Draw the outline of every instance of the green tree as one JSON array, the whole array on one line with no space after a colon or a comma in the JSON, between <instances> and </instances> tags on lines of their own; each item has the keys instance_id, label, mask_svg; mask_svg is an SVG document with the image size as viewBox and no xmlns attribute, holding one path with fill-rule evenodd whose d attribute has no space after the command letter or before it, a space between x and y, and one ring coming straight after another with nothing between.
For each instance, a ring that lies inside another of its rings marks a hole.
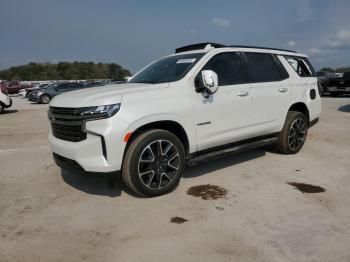
<instances>
[{"instance_id":1,"label":"green tree","mask_svg":"<svg viewBox=\"0 0 350 262\"><path fill-rule=\"evenodd\" d=\"M126 76L130 76L130 71L117 64L113 63L109 64L101 63L96 64L92 62L59 62L58 64L44 63L36 63L32 62L26 65L17 66L4 70L0 71L0 79L9 80L63 80L86 79L113 79L124 80Z\"/></svg>"}]
</instances>

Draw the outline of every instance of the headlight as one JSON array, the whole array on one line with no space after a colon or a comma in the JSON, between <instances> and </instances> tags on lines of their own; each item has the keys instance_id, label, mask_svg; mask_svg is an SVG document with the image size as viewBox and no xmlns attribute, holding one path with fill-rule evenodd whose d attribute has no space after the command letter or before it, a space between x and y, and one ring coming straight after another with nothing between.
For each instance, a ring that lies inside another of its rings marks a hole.
<instances>
[{"instance_id":1,"label":"headlight","mask_svg":"<svg viewBox=\"0 0 350 262\"><path fill-rule=\"evenodd\" d=\"M79 108L78 110L78 114L79 114L87 118L87 119L102 118L107 118L111 117L116 114L119 110L121 105L120 103L117 104L105 105L90 107Z\"/></svg>"}]
</instances>

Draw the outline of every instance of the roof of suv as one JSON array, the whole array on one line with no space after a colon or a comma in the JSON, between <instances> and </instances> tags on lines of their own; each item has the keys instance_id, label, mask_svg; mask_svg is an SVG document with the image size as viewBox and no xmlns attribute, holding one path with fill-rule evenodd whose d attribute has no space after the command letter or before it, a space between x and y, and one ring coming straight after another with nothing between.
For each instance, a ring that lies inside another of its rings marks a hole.
<instances>
[{"instance_id":1,"label":"roof of suv","mask_svg":"<svg viewBox=\"0 0 350 262\"><path fill-rule=\"evenodd\" d=\"M183 46L175 49L175 53L189 52L198 51L208 51L214 49L223 48L227 48L248 49L257 49L262 50L269 51L269 53L288 53L291 55L297 55L306 56L304 55L291 50L281 49L277 48L263 47L254 46L236 45L226 45L215 43L207 42L205 43L200 43Z\"/></svg>"}]
</instances>

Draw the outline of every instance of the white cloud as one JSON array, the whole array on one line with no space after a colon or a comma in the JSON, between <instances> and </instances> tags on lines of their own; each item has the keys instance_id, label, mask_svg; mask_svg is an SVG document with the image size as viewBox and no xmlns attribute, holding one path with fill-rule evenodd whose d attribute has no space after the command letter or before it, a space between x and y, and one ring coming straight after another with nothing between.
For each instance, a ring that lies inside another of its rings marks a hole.
<instances>
[{"instance_id":1,"label":"white cloud","mask_svg":"<svg viewBox=\"0 0 350 262\"><path fill-rule=\"evenodd\" d=\"M323 51L317 48L310 48L309 50L310 54L317 54L315 55L320 54L323 53L321 52Z\"/></svg>"},{"instance_id":2,"label":"white cloud","mask_svg":"<svg viewBox=\"0 0 350 262\"><path fill-rule=\"evenodd\" d=\"M332 54L334 54L335 50L334 49L324 48L323 48L312 47L305 51L305 52L314 58L320 58L324 56L328 56Z\"/></svg>"},{"instance_id":3,"label":"white cloud","mask_svg":"<svg viewBox=\"0 0 350 262\"><path fill-rule=\"evenodd\" d=\"M298 1L297 16L297 22L304 22L311 21L315 19L314 16L313 11L311 8L310 0L300 0Z\"/></svg>"},{"instance_id":4,"label":"white cloud","mask_svg":"<svg viewBox=\"0 0 350 262\"><path fill-rule=\"evenodd\" d=\"M340 49L345 49L350 48L350 30L339 30L335 35L331 37L328 41L329 48Z\"/></svg>"},{"instance_id":5,"label":"white cloud","mask_svg":"<svg viewBox=\"0 0 350 262\"><path fill-rule=\"evenodd\" d=\"M229 27L231 24L230 20L221 18L216 18L218 17L214 18L213 18L211 22L211 24L221 27Z\"/></svg>"},{"instance_id":6,"label":"white cloud","mask_svg":"<svg viewBox=\"0 0 350 262\"><path fill-rule=\"evenodd\" d=\"M289 46L287 47L295 47L296 46L296 42L294 41L289 41L287 45Z\"/></svg>"}]
</instances>

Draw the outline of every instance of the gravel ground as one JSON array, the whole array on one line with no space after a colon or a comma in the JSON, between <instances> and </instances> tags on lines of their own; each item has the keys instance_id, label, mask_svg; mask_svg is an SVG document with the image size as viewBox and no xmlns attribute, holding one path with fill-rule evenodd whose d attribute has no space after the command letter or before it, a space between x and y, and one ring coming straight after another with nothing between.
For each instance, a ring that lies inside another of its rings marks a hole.
<instances>
[{"instance_id":1,"label":"gravel ground","mask_svg":"<svg viewBox=\"0 0 350 262\"><path fill-rule=\"evenodd\" d=\"M350 98L324 98L320 122L310 130L306 144L298 155L280 155L260 148L188 168L177 190L165 196L151 199L138 198L130 194L118 182L113 189L104 181L61 171L53 162L47 138L49 127L46 114L47 106L32 104L22 98L14 97L14 107L0 117L0 261L198 261L350 261ZM288 182L305 183L321 187L320 193L304 193ZM198 192L198 188L206 190L208 183L218 192L213 199L205 192Z\"/></svg>"}]
</instances>

